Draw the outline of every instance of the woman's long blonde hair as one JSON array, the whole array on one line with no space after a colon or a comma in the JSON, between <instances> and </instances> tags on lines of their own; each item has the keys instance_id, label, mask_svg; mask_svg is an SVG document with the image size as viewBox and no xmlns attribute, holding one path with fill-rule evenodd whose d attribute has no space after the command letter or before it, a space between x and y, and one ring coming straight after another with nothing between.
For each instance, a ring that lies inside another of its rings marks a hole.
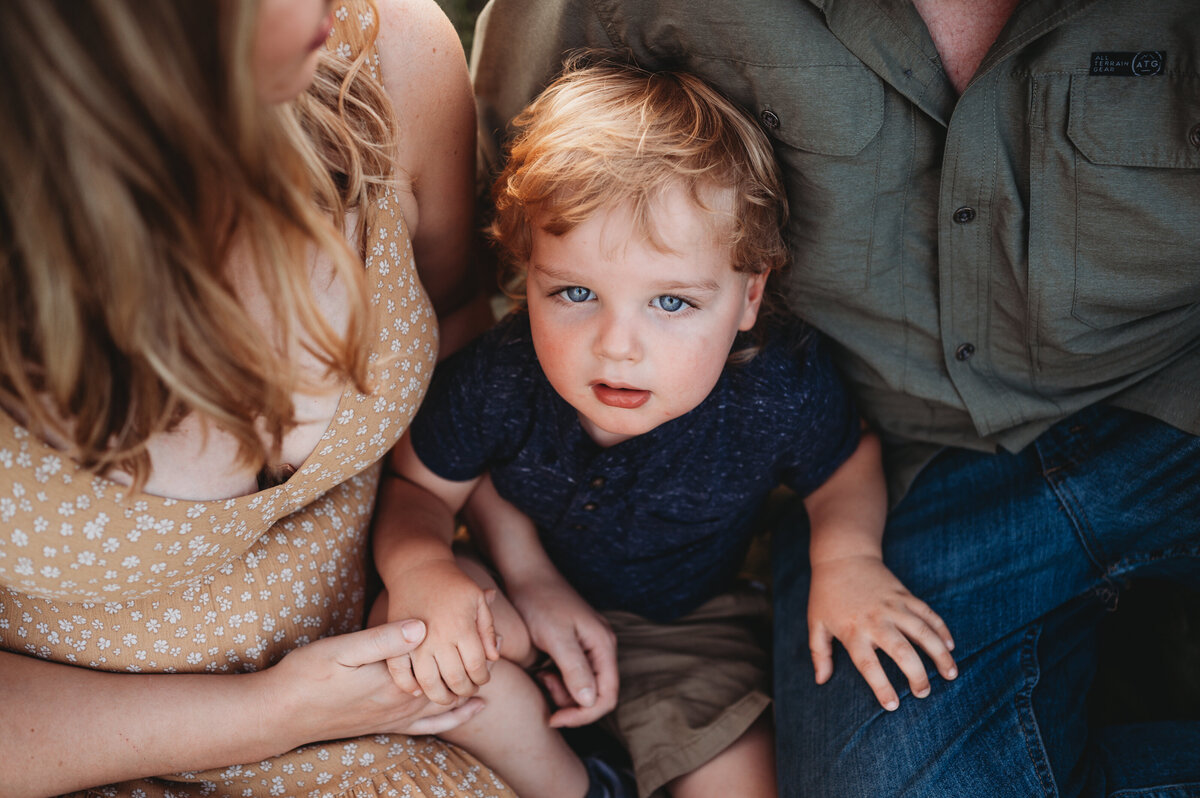
<instances>
[{"instance_id":1,"label":"woman's long blonde hair","mask_svg":"<svg viewBox=\"0 0 1200 798\"><path fill-rule=\"evenodd\" d=\"M23 414L27 425L66 437L78 462L101 473L116 466L143 483L150 468L144 442L191 412L200 412L237 437L244 460L262 464L273 454L258 432L276 442L295 424L292 393L304 387L284 343L298 330L329 371L366 388L370 322L361 255L374 195L388 179L394 154L392 109L380 85L360 70L368 47L353 64L324 52L313 88L292 103L267 108L256 98L250 66L258 3L246 0L3 0L0 9L0 251L0 399ZM255 272L279 322L275 340L265 340L261 327L239 302L226 269L234 238L249 251ZM338 277L349 290L352 310L345 334L334 331L317 307L311 288L309 246L332 257ZM340 228L348 210L360 212L356 253Z\"/></svg>"}]
</instances>

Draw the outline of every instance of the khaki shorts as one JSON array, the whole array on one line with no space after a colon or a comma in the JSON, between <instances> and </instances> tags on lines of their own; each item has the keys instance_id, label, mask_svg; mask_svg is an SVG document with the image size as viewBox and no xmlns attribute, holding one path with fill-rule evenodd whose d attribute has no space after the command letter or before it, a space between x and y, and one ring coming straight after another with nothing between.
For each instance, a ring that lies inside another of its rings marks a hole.
<instances>
[{"instance_id":1,"label":"khaki shorts","mask_svg":"<svg viewBox=\"0 0 1200 798\"><path fill-rule=\"evenodd\" d=\"M601 723L624 744L631 756L641 798L646 798L675 778L695 770L738 740L770 705L768 656L764 642L769 631L770 600L763 591L748 587L712 599L688 615L666 624L656 623L628 612L604 612L617 637L620 690L617 708Z\"/></svg>"}]
</instances>

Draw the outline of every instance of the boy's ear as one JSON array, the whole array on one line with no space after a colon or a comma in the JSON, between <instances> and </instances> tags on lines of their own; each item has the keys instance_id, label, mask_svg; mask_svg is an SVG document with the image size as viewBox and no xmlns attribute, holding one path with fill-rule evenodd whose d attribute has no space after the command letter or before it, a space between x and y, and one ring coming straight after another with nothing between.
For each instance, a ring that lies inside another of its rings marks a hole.
<instances>
[{"instance_id":1,"label":"boy's ear","mask_svg":"<svg viewBox=\"0 0 1200 798\"><path fill-rule=\"evenodd\" d=\"M764 272L757 274L749 275L746 284L745 304L743 314L738 327L739 331L747 331L753 328L756 322L758 313L761 306L769 273Z\"/></svg>"}]
</instances>

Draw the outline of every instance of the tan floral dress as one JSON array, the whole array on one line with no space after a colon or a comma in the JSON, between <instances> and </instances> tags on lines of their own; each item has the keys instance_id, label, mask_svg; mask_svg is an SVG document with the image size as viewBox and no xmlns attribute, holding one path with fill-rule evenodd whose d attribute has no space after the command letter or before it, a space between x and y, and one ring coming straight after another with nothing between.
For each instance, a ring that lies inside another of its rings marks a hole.
<instances>
[{"instance_id":1,"label":"tan floral dress","mask_svg":"<svg viewBox=\"0 0 1200 798\"><path fill-rule=\"evenodd\" d=\"M409 236L394 198L387 198L369 242L366 263L381 324L372 355L373 395L347 389L320 444L290 479L270 489L234 499L198 502L129 494L124 487L81 471L70 459L40 441L6 414L0 413L0 649L50 660L114 672L235 673L267 668L292 649L319 638L360 629L364 613L368 526L380 473L379 460L402 433L423 396L437 355L436 320L415 272ZM460 796L514 798L508 788L477 760L437 738L380 735L311 745L276 758L200 773L175 775L95 788L90 795L121 796ZM359 11L341 8L335 16L340 27L360 23ZM332 47L346 46L335 34Z\"/></svg>"}]
</instances>

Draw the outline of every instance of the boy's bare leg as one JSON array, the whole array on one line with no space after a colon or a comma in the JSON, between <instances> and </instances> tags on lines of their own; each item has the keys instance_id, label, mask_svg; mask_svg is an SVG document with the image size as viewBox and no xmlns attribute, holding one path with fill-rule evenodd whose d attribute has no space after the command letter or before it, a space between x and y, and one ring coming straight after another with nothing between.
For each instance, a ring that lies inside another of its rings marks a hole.
<instances>
[{"instance_id":1,"label":"boy's bare leg","mask_svg":"<svg viewBox=\"0 0 1200 798\"><path fill-rule=\"evenodd\" d=\"M668 792L675 798L726 798L733 795L746 798L775 798L777 791L775 772L774 737L769 714L764 713L740 738L714 758L696 770L675 779L667 785Z\"/></svg>"},{"instance_id":2,"label":"boy's bare leg","mask_svg":"<svg viewBox=\"0 0 1200 798\"><path fill-rule=\"evenodd\" d=\"M438 737L463 747L492 768L523 798L581 798L587 794L589 779L583 763L567 744L559 731L548 726L549 709L538 687L524 669L503 658L492 665L490 681L477 693L486 703L485 708L463 725Z\"/></svg>"}]
</instances>

